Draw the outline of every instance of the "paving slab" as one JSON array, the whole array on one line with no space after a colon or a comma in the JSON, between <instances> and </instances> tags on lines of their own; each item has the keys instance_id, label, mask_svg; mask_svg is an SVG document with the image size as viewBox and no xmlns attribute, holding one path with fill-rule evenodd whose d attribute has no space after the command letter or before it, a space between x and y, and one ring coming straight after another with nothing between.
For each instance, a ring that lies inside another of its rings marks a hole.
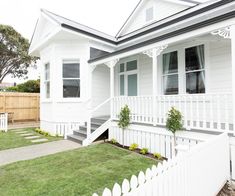
<instances>
[{"instance_id":1,"label":"paving slab","mask_svg":"<svg viewBox=\"0 0 235 196\"><path fill-rule=\"evenodd\" d=\"M76 149L83 146L75 142L67 140L59 140L61 141L57 141L49 142L41 144L37 144L29 146L11 149L5 150L0 151L0 166L15 162L24 160L28 160L48 155L53 154L60 152Z\"/></svg>"},{"instance_id":2,"label":"paving slab","mask_svg":"<svg viewBox=\"0 0 235 196\"><path fill-rule=\"evenodd\" d=\"M30 131L20 131L15 133L19 134L30 133L28 132Z\"/></svg>"},{"instance_id":3,"label":"paving slab","mask_svg":"<svg viewBox=\"0 0 235 196\"><path fill-rule=\"evenodd\" d=\"M27 139L33 139L40 138L40 136L30 136L26 137L23 138Z\"/></svg>"},{"instance_id":4,"label":"paving slab","mask_svg":"<svg viewBox=\"0 0 235 196\"><path fill-rule=\"evenodd\" d=\"M31 140L32 143L36 143L48 141L48 139L44 138L39 139Z\"/></svg>"},{"instance_id":5,"label":"paving slab","mask_svg":"<svg viewBox=\"0 0 235 196\"><path fill-rule=\"evenodd\" d=\"M23 136L32 136L36 134L33 133L24 133L19 135Z\"/></svg>"}]
</instances>

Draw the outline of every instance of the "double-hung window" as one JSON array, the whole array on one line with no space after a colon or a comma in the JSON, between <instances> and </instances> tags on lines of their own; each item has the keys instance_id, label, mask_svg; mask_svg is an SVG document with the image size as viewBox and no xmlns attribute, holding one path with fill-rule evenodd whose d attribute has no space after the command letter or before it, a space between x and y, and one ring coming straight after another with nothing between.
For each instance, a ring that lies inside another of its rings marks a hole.
<instances>
[{"instance_id":1,"label":"double-hung window","mask_svg":"<svg viewBox=\"0 0 235 196\"><path fill-rule=\"evenodd\" d=\"M45 98L48 98L46 99L50 98L50 64L48 63L46 63L44 69L44 80L45 94Z\"/></svg>"},{"instance_id":2,"label":"double-hung window","mask_svg":"<svg viewBox=\"0 0 235 196\"><path fill-rule=\"evenodd\" d=\"M66 98L79 98L80 96L80 61L78 60L65 60L67 61L63 61L63 97Z\"/></svg>"},{"instance_id":3,"label":"double-hung window","mask_svg":"<svg viewBox=\"0 0 235 196\"><path fill-rule=\"evenodd\" d=\"M163 73L162 79L163 81L163 90L165 95L176 94L178 94L178 52L176 51L168 53L164 54L163 55L163 69L162 67Z\"/></svg>"},{"instance_id":4,"label":"double-hung window","mask_svg":"<svg viewBox=\"0 0 235 196\"><path fill-rule=\"evenodd\" d=\"M186 92L190 94L199 93L205 93L205 64L204 49L204 45L200 45L198 46L192 47L185 49L185 59L186 79Z\"/></svg>"}]
</instances>

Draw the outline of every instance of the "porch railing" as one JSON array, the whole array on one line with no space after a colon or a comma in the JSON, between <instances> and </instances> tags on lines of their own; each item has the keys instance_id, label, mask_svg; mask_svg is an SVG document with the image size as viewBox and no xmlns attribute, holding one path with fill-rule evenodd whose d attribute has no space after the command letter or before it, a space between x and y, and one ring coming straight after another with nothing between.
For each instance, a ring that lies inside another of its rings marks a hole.
<instances>
[{"instance_id":1,"label":"porch railing","mask_svg":"<svg viewBox=\"0 0 235 196\"><path fill-rule=\"evenodd\" d=\"M8 128L8 114L6 113L0 113L0 131L2 131L7 132Z\"/></svg>"},{"instance_id":2,"label":"porch railing","mask_svg":"<svg viewBox=\"0 0 235 196\"><path fill-rule=\"evenodd\" d=\"M113 100L113 105L112 118L117 120L121 107L128 105L131 111L131 116L132 122L140 123L144 123L158 125L165 125L167 117L167 114L171 107L175 107L182 113L184 118L183 122L185 129L192 129L215 130L225 130L229 131L233 130L232 101L232 93L225 93L221 94L201 94L171 95L151 96L147 96L125 97L127 96L115 97Z\"/></svg>"}]
</instances>

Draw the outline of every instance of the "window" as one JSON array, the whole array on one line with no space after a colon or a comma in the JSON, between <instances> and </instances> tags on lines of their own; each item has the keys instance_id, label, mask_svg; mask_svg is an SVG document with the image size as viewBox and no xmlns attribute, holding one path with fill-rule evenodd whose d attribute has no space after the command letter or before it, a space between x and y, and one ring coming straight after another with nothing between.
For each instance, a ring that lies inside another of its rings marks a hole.
<instances>
[{"instance_id":1,"label":"window","mask_svg":"<svg viewBox=\"0 0 235 196\"><path fill-rule=\"evenodd\" d=\"M63 61L63 97L66 98L76 98L80 97L80 64L79 60L75 60L77 61Z\"/></svg>"},{"instance_id":2,"label":"window","mask_svg":"<svg viewBox=\"0 0 235 196\"><path fill-rule=\"evenodd\" d=\"M119 94L122 96L126 95L129 96L137 96L137 88L138 90L137 83L137 78L138 80L137 73L137 60L132 60L134 61L129 61L125 63L121 63L119 66Z\"/></svg>"},{"instance_id":3,"label":"window","mask_svg":"<svg viewBox=\"0 0 235 196\"><path fill-rule=\"evenodd\" d=\"M164 54L163 55L163 86L164 94L167 95L174 94L178 94L178 55L177 51L176 51Z\"/></svg>"},{"instance_id":4,"label":"window","mask_svg":"<svg viewBox=\"0 0 235 196\"><path fill-rule=\"evenodd\" d=\"M185 54L186 78L186 92L190 94L199 93L205 93L205 64L204 49L204 45L199 45L199 46L188 48L185 50Z\"/></svg>"},{"instance_id":5,"label":"window","mask_svg":"<svg viewBox=\"0 0 235 196\"><path fill-rule=\"evenodd\" d=\"M45 93L45 98L50 98L50 64L48 63L46 63L44 69L45 67L44 72L44 77L45 79L44 78Z\"/></svg>"},{"instance_id":6,"label":"window","mask_svg":"<svg viewBox=\"0 0 235 196\"><path fill-rule=\"evenodd\" d=\"M153 7L149 7L151 8L146 9L146 13L144 14L146 14L145 18L146 22L150 22L149 21L153 20L153 10L154 12Z\"/></svg>"}]
</instances>

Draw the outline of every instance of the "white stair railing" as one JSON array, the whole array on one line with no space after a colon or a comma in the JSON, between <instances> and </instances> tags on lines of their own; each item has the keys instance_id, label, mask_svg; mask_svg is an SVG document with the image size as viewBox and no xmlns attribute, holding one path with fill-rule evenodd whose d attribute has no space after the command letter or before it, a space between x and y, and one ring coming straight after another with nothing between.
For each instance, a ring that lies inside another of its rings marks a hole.
<instances>
[{"instance_id":1,"label":"white stair railing","mask_svg":"<svg viewBox=\"0 0 235 196\"><path fill-rule=\"evenodd\" d=\"M94 115L98 110L103 109L104 109L105 105L106 107L108 103L112 104L111 103L112 98L109 98L107 99L103 102L94 108L89 110L88 118L87 119L87 138L89 138L91 134L91 120ZM100 111L100 115L107 115L107 112L106 114L101 112ZM110 112L110 110L108 111ZM112 114L108 114L110 115Z\"/></svg>"}]
</instances>

